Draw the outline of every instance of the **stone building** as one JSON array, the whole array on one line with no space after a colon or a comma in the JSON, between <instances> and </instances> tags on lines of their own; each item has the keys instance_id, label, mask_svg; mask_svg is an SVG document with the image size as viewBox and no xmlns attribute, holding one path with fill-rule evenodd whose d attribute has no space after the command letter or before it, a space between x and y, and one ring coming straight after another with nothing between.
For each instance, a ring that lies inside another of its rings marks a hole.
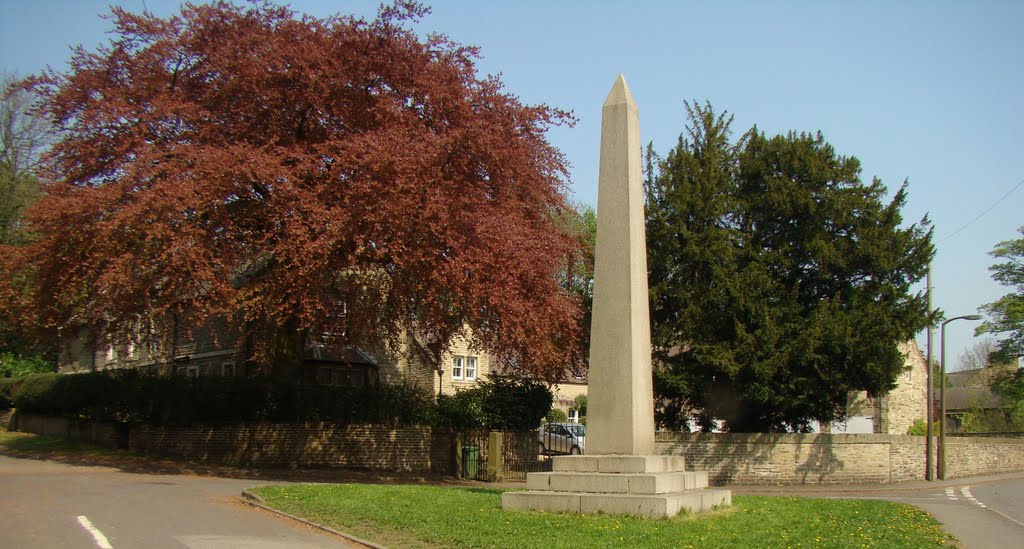
<instances>
[{"instance_id":1,"label":"stone building","mask_svg":"<svg viewBox=\"0 0 1024 549\"><path fill-rule=\"evenodd\" d=\"M851 393L847 411L848 418L845 423L831 425L831 432L892 434L906 435L916 419L925 420L927 407L927 369L923 355L915 342L911 340L898 346L905 359L904 371L897 380L897 386L890 392L878 398L869 398L865 392Z\"/></svg>"},{"instance_id":2,"label":"stone building","mask_svg":"<svg viewBox=\"0 0 1024 549\"><path fill-rule=\"evenodd\" d=\"M304 346L302 361L297 377L297 382L322 385L360 386L379 384L409 384L433 395L471 387L492 372L489 354L471 349L467 338L459 338L441 356L441 363L436 365L415 337L404 336L395 349L374 349L352 346L336 351L321 342L311 341ZM58 360L58 372L71 373L124 368L141 368L188 376L246 376L255 367L247 361L249 354L243 346L235 346L239 338L228 322L214 321L198 327L174 327L171 334L146 334L137 338L138 342L116 343L96 338L85 332L66 341Z\"/></svg>"}]
</instances>

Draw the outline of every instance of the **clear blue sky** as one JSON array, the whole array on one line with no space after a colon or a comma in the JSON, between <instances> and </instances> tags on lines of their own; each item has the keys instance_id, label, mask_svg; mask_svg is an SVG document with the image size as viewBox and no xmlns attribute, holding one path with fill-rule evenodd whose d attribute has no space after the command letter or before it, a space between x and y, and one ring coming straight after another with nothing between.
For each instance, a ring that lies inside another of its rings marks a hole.
<instances>
[{"instance_id":1,"label":"clear blue sky","mask_svg":"<svg viewBox=\"0 0 1024 549\"><path fill-rule=\"evenodd\" d=\"M908 223L928 214L934 223L938 253L933 265L934 304L951 316L970 314L1009 291L990 280L988 251L999 241L1014 238L1024 222L1024 185L966 228L958 231L1024 181L1024 3L1015 1L823 2L552 1L518 0L511 2L437 0L417 29L422 34L435 31L482 48L481 73L501 73L508 90L528 103L544 103L573 111L580 121L573 129L555 129L549 136L572 163L571 189L575 200L595 205L601 105L617 74L623 72L640 107L642 137L664 155L683 131L683 100L706 101L735 115L734 130L741 132L756 123L766 133L821 130L840 153L861 158L864 178L879 177L892 189L909 180ZM111 4L168 15L176 10L177 0L2 0L5 5L0 23L0 68L28 75L48 65L63 70L72 44L92 48L106 40L110 22L99 17ZM291 7L317 17L339 12L373 17L378 1L294 0ZM947 359L952 368L973 338L972 321L957 321L947 327Z\"/></svg>"}]
</instances>

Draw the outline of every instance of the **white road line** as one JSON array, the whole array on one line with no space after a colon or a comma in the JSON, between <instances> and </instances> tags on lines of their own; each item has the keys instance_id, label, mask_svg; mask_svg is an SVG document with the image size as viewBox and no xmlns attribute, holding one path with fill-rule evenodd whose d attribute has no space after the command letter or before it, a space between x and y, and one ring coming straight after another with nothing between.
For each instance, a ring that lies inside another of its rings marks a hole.
<instances>
[{"instance_id":1,"label":"white road line","mask_svg":"<svg viewBox=\"0 0 1024 549\"><path fill-rule=\"evenodd\" d=\"M957 498L955 494L954 488L950 487L946 488L945 492L947 499L955 501Z\"/></svg>"},{"instance_id":2,"label":"white road line","mask_svg":"<svg viewBox=\"0 0 1024 549\"><path fill-rule=\"evenodd\" d=\"M970 493L969 486L962 489L962 492L972 501L980 507L996 513L1010 521L1015 523L1021 526L1024 526L1024 522L1022 522L996 509L987 507L986 505L975 498Z\"/></svg>"},{"instance_id":3,"label":"white road line","mask_svg":"<svg viewBox=\"0 0 1024 549\"><path fill-rule=\"evenodd\" d=\"M984 504L976 499L973 495L970 490L970 486L966 486L961 488L962 494L971 502L978 506L983 508L987 508Z\"/></svg>"},{"instance_id":4,"label":"white road line","mask_svg":"<svg viewBox=\"0 0 1024 549\"><path fill-rule=\"evenodd\" d=\"M95 528L86 516L82 515L77 517L77 520L84 529L91 534L95 541L97 546L101 549L113 549L108 540L102 532Z\"/></svg>"}]
</instances>

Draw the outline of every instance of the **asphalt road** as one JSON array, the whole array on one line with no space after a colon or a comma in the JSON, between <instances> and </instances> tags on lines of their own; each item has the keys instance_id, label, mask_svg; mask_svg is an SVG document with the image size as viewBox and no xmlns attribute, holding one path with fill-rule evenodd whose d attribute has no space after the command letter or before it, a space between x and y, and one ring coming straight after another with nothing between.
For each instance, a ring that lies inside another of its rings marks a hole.
<instances>
[{"instance_id":1,"label":"asphalt road","mask_svg":"<svg viewBox=\"0 0 1024 549\"><path fill-rule=\"evenodd\" d=\"M973 482L969 479L960 479L953 485L941 487L921 493L912 493L883 496L882 499L907 503L917 506L930 513L943 524L946 530L958 538L966 549L998 549L1014 547L1024 547L1024 477L1006 480Z\"/></svg>"},{"instance_id":2,"label":"asphalt road","mask_svg":"<svg viewBox=\"0 0 1024 549\"><path fill-rule=\"evenodd\" d=\"M14 548L181 548L212 549L216 548L301 549L346 547L342 540L329 534L248 506L237 500L239 493L257 482L246 480L180 475L161 475L126 473L113 468L84 466L0 456L0 546Z\"/></svg>"}]
</instances>

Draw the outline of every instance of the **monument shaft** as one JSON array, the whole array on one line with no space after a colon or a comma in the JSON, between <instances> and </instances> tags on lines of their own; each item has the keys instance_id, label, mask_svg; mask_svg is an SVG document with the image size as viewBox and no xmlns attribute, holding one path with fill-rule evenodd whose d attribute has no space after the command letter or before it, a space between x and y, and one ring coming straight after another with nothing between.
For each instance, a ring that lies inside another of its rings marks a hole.
<instances>
[{"instance_id":1,"label":"monument shaft","mask_svg":"<svg viewBox=\"0 0 1024 549\"><path fill-rule=\"evenodd\" d=\"M587 454L649 455L654 453L653 401L644 206L638 109L621 74L603 105L599 179L598 218L588 396Z\"/></svg>"},{"instance_id":2,"label":"monument shaft","mask_svg":"<svg viewBox=\"0 0 1024 549\"><path fill-rule=\"evenodd\" d=\"M644 209L638 111L623 77L619 76L603 107L594 297L588 395L587 455L552 456L552 471L527 474L527 490L502 493L502 509L592 514L599 513L661 518L674 516L682 510L701 512L732 503L730 490L709 489L708 472L687 471L683 456L655 455L653 401Z\"/></svg>"}]
</instances>

